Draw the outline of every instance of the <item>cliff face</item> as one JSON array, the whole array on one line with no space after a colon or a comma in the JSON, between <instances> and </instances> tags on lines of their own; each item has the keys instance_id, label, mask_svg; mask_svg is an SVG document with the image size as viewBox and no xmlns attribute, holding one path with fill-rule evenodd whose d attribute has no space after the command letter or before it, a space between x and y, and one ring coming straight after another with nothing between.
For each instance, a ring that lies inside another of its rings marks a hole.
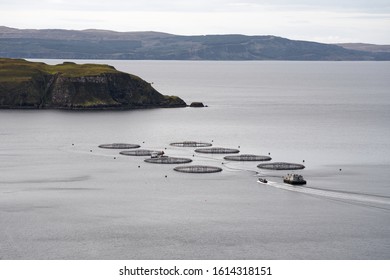
<instances>
[{"instance_id":1,"label":"cliff face","mask_svg":"<svg viewBox=\"0 0 390 280\"><path fill-rule=\"evenodd\" d=\"M0 59L0 108L47 108L70 109L120 109L166 107L181 107L186 106L185 102L176 96L164 96L157 91L147 82L136 76L121 72L108 65L97 65L93 64L79 65L72 63L65 63L60 65L52 66L41 63L34 63L23 60L5 59Z\"/></svg>"}]
</instances>

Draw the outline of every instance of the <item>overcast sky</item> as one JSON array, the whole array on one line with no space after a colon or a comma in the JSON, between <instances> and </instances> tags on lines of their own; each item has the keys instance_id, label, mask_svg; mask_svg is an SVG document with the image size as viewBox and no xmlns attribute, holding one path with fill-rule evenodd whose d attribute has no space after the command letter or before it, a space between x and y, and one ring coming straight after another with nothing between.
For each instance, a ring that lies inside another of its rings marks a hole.
<instances>
[{"instance_id":1,"label":"overcast sky","mask_svg":"<svg viewBox=\"0 0 390 280\"><path fill-rule=\"evenodd\" d=\"M212 0L97 0L93 1L81 0L0 0L0 25L18 28L36 28L41 29L56 28L81 30L90 28L123 31L158 31L182 35L219 34L274 35L294 39L308 40L328 43L343 42L361 42L383 44L390 44L390 0Z\"/></svg>"}]
</instances>

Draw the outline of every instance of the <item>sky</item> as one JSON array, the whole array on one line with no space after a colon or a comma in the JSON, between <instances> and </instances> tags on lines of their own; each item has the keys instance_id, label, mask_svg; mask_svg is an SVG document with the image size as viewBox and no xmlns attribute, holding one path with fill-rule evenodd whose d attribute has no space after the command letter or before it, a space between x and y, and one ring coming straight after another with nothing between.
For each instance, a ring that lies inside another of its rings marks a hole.
<instances>
[{"instance_id":1,"label":"sky","mask_svg":"<svg viewBox=\"0 0 390 280\"><path fill-rule=\"evenodd\" d=\"M274 35L292 39L314 41L328 43L360 42L378 44L390 44L390 0L211 0L96 0L92 1L82 0L0 0L0 26L28 29L72 29L76 30L93 29L101 29L119 31L156 31L182 35L231 34L262 35Z\"/></svg>"}]
</instances>

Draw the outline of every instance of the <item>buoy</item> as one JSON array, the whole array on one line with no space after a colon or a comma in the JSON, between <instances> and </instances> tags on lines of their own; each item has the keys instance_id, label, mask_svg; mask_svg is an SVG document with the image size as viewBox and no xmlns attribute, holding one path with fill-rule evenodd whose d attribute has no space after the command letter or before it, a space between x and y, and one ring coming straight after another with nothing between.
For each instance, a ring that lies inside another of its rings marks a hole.
<instances>
[{"instance_id":1,"label":"buoy","mask_svg":"<svg viewBox=\"0 0 390 280\"><path fill-rule=\"evenodd\" d=\"M92 152L92 150L89 151Z\"/></svg>"},{"instance_id":2,"label":"buoy","mask_svg":"<svg viewBox=\"0 0 390 280\"><path fill-rule=\"evenodd\" d=\"M140 166L137 167L140 168Z\"/></svg>"},{"instance_id":3,"label":"buoy","mask_svg":"<svg viewBox=\"0 0 390 280\"><path fill-rule=\"evenodd\" d=\"M73 146L74 146L73 142L72 145Z\"/></svg>"},{"instance_id":4,"label":"buoy","mask_svg":"<svg viewBox=\"0 0 390 280\"><path fill-rule=\"evenodd\" d=\"M303 160L303 164L305 161L306 160Z\"/></svg>"},{"instance_id":5,"label":"buoy","mask_svg":"<svg viewBox=\"0 0 390 280\"><path fill-rule=\"evenodd\" d=\"M116 159L116 157L113 158Z\"/></svg>"},{"instance_id":6,"label":"buoy","mask_svg":"<svg viewBox=\"0 0 390 280\"><path fill-rule=\"evenodd\" d=\"M341 167L339 170L340 171L342 171Z\"/></svg>"},{"instance_id":7,"label":"buoy","mask_svg":"<svg viewBox=\"0 0 390 280\"><path fill-rule=\"evenodd\" d=\"M272 154L270 153L269 151L268 155Z\"/></svg>"},{"instance_id":8,"label":"buoy","mask_svg":"<svg viewBox=\"0 0 390 280\"><path fill-rule=\"evenodd\" d=\"M240 148L240 146L237 147Z\"/></svg>"},{"instance_id":9,"label":"buoy","mask_svg":"<svg viewBox=\"0 0 390 280\"><path fill-rule=\"evenodd\" d=\"M167 178L167 175L165 175L165 178Z\"/></svg>"}]
</instances>

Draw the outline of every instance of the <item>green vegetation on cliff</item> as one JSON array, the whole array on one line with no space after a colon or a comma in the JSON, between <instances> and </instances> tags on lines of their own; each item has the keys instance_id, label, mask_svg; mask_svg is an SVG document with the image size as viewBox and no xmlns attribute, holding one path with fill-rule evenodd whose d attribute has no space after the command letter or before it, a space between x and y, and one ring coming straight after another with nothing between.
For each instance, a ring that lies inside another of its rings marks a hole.
<instances>
[{"instance_id":1,"label":"green vegetation on cliff","mask_svg":"<svg viewBox=\"0 0 390 280\"><path fill-rule=\"evenodd\" d=\"M67 62L57 65L48 65L44 63L32 62L21 59L0 58L0 108L50 108L73 109L121 109L163 107L182 107L187 105L183 100L175 96L166 96L159 93L147 82L136 76L118 71L113 66L97 64L78 64Z\"/></svg>"}]
</instances>

